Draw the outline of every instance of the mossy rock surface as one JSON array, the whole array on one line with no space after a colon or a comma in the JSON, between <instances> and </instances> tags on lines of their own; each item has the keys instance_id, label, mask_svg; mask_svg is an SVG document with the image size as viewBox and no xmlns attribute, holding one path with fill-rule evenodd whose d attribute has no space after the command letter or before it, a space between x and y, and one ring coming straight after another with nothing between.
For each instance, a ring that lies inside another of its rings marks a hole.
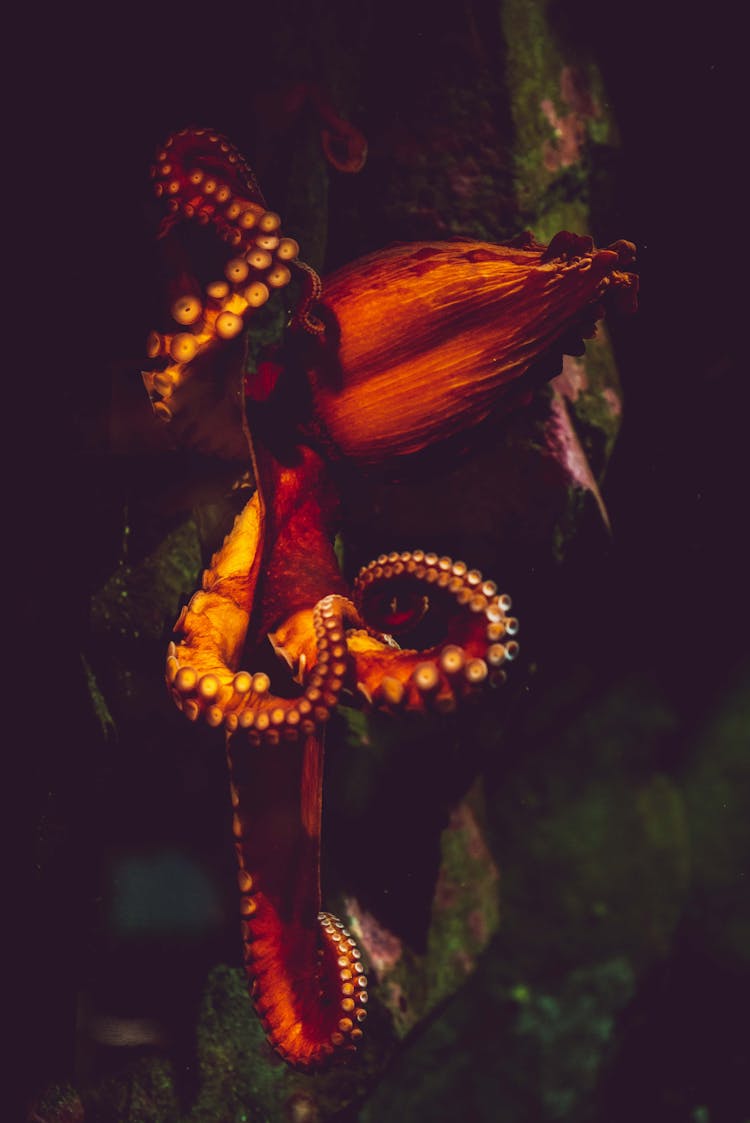
<instances>
[{"instance_id":1,"label":"mossy rock surface","mask_svg":"<svg viewBox=\"0 0 750 1123\"><path fill-rule=\"evenodd\" d=\"M693 887L691 916L715 956L746 971L750 966L750 818L747 813L750 802L750 667L730 686L724 703L696 737L691 761L683 777L684 799L689 819L691 868Z\"/></svg>"}]
</instances>

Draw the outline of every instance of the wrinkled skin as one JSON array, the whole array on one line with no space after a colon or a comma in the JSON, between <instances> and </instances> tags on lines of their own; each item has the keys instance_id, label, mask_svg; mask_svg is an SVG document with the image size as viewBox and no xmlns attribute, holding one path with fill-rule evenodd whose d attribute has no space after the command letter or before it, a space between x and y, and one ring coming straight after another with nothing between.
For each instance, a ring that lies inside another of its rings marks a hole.
<instances>
[{"instance_id":1,"label":"wrinkled skin","mask_svg":"<svg viewBox=\"0 0 750 1123\"><path fill-rule=\"evenodd\" d=\"M334 474L347 462L362 468L401 464L527 401L536 385L558 373L563 350L578 353L610 297L634 304L633 246L625 241L597 251L589 239L562 232L546 247L526 236L506 247L466 241L395 246L343 268L323 283L299 260L297 243L285 237L242 156L219 133L185 129L167 141L152 170L157 194L168 206L160 234L171 273L166 330L149 336L150 369L143 376L156 413L186 445L251 466L256 489L203 577L203 587L181 612L167 658L167 680L173 699L186 716L225 729L230 770L245 960L256 1006L274 1048L290 1063L308 1069L355 1050L366 1014L367 986L356 944L336 918L320 911L319 871L323 730L338 701L391 710L452 712L477 691L502 684L518 649L510 598L465 563L417 550L382 555L362 569L351 589L342 577L332 544L342 518ZM246 350L256 315L289 292L286 346L247 369ZM184 227L204 227L211 247L194 266L180 237Z\"/></svg>"}]
</instances>

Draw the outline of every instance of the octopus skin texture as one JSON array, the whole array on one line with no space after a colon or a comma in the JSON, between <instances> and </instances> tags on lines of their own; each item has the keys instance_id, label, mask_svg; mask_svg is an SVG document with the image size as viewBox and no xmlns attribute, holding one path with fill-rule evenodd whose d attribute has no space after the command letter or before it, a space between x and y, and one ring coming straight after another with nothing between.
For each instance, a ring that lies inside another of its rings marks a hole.
<instances>
[{"instance_id":1,"label":"octopus skin texture","mask_svg":"<svg viewBox=\"0 0 750 1123\"><path fill-rule=\"evenodd\" d=\"M363 1035L369 987L356 943L340 921L321 909L320 848L324 730L339 701L398 714L407 711L449 713L478 692L502 683L519 650L509 596L465 563L418 549L383 554L361 567L351 586L344 578L332 545L342 522L337 474L346 463L363 470L401 464L526 401L539 381L557 374L563 350L580 348L611 297L634 303L633 246L625 241L600 251L587 239L563 231L546 247L525 236L506 246L462 241L398 245L354 262L321 282L265 201L246 160L224 136L206 129L185 129L166 140L152 168L155 192L165 208L159 235L168 276L165 325L150 335L144 382L155 412L182 444L237 462L252 471L255 489L177 621L167 655L166 680L174 702L187 718L224 730L229 765L244 958L253 1000L271 1044L289 1064L308 1070L355 1051ZM286 346L250 364L247 351L261 310L275 301L284 309ZM425 647L409 646L413 635L428 637Z\"/></svg>"}]
</instances>

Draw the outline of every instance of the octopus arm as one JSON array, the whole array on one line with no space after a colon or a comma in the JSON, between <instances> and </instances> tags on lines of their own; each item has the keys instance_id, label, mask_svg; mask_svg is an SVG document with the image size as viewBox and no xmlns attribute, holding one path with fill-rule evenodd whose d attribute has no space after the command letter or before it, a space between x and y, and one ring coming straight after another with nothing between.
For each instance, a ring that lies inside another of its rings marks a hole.
<instances>
[{"instance_id":1,"label":"octopus arm","mask_svg":"<svg viewBox=\"0 0 750 1123\"><path fill-rule=\"evenodd\" d=\"M228 751L235 809L233 824L237 856L243 952L253 1000L270 1041L285 1060L298 1067L313 1068L325 1063L333 1054L352 1052L361 1036L369 993L358 947L340 920L320 910L320 841L323 759L323 735L314 734L284 747L283 752L266 745L254 748L242 737L229 738Z\"/></svg>"},{"instance_id":2,"label":"octopus arm","mask_svg":"<svg viewBox=\"0 0 750 1123\"><path fill-rule=\"evenodd\" d=\"M292 468L282 466L259 443L255 459L258 490L238 518L177 625L183 641L169 651L168 670L177 702L191 716L203 713L210 724L225 724L233 809L233 831L238 869L243 957L253 1000L271 1044L288 1063L307 1070L323 1064L334 1054L354 1051L366 1016L367 982L356 943L338 919L321 911L320 858L324 724L341 691L348 664L343 643L345 622L361 623L352 603L340 596L317 597L322 583L335 585L338 573L330 537L332 507L325 501L318 460L308 449ZM284 591L289 604L302 606L283 617L275 639L286 653L293 650L306 684L296 699L274 695L268 674L236 671L245 650L252 651L258 628L284 608ZM271 592L279 584L280 593L258 597L259 575ZM264 490L278 498L267 514Z\"/></svg>"}]
</instances>

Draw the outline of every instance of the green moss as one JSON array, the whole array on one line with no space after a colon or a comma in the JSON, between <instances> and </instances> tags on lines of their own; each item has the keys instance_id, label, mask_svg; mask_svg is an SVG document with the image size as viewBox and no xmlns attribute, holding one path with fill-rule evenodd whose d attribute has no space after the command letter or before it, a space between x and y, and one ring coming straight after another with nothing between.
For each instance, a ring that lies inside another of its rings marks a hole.
<instances>
[{"instance_id":1,"label":"green moss","mask_svg":"<svg viewBox=\"0 0 750 1123\"><path fill-rule=\"evenodd\" d=\"M45 1123L84 1123L84 1109L79 1095L68 1083L52 1085L42 1093L36 1100L32 1109L26 1117L30 1120L39 1120Z\"/></svg>"},{"instance_id":2,"label":"green moss","mask_svg":"<svg viewBox=\"0 0 750 1123\"><path fill-rule=\"evenodd\" d=\"M475 977L448 1004L440 1017L404 1045L399 1057L359 1116L360 1123L377 1123L392 1116L406 1123L427 1118L440 1123L454 1123L459 1089L462 1116L480 1123L523 1123L530 1119L548 1121L574 1118L593 1093L611 1048L618 1014L632 994L635 982L632 967L624 957L601 961L567 973L555 987L542 987L526 981L509 981L509 969L495 948L485 957Z\"/></svg>"},{"instance_id":3,"label":"green moss","mask_svg":"<svg viewBox=\"0 0 750 1123\"><path fill-rule=\"evenodd\" d=\"M89 663L83 654L80 655L81 663L83 668L86 685L92 708L101 732L103 741L107 742L117 734L116 724L111 714L105 698L99 687L96 677Z\"/></svg>"},{"instance_id":4,"label":"green moss","mask_svg":"<svg viewBox=\"0 0 750 1123\"><path fill-rule=\"evenodd\" d=\"M518 1046L523 1049L525 1039L536 1057L539 1076L537 1091L541 1118L553 1120L569 1118L569 1113L595 1088L599 1072L613 1037L616 1015L634 992L634 971L626 959L616 958L572 971L556 993L530 989L526 1001L520 1005L512 1033L520 1040Z\"/></svg>"},{"instance_id":5,"label":"green moss","mask_svg":"<svg viewBox=\"0 0 750 1123\"><path fill-rule=\"evenodd\" d=\"M544 718L528 769L499 794L492 818L503 834L496 847L503 856L505 932L513 934L513 947L531 972L560 957L572 967L599 957L626 957L635 964L646 964L667 951L689 889L689 846L685 809L679 788L667 775L652 775L647 763L672 725L671 715L644 688L632 683L613 692L565 728L555 727L554 704Z\"/></svg>"},{"instance_id":6,"label":"green moss","mask_svg":"<svg viewBox=\"0 0 750 1123\"><path fill-rule=\"evenodd\" d=\"M538 220L545 210L543 199L554 180L554 173L544 167L543 157L544 144L553 138L553 131L541 108L543 100L551 101L558 113L564 112L559 93L563 59L551 35L546 13L547 0L510 0L501 7L501 21L506 44L507 79L514 130L514 163L516 198L520 211L527 221Z\"/></svg>"},{"instance_id":7,"label":"green moss","mask_svg":"<svg viewBox=\"0 0 750 1123\"><path fill-rule=\"evenodd\" d=\"M200 1077L198 1098L189 1113L186 1123L217 1123L240 1118L243 1112L249 1120L263 1118L263 1113L270 1113L277 1102L287 1074L281 1063L269 1063L270 1051L261 1027L248 998L246 980L242 971L225 966L213 968L208 978L202 1001L197 1030L197 1055Z\"/></svg>"},{"instance_id":8,"label":"green moss","mask_svg":"<svg viewBox=\"0 0 750 1123\"><path fill-rule=\"evenodd\" d=\"M93 632L135 639L163 640L165 625L170 625L177 616L181 602L194 591L201 568L200 546L194 521L187 520L166 536L157 548L136 565L121 564L91 600L91 624Z\"/></svg>"},{"instance_id":9,"label":"green moss","mask_svg":"<svg viewBox=\"0 0 750 1123\"><path fill-rule=\"evenodd\" d=\"M396 1035L402 1038L459 988L473 972L480 956L499 927L498 872L485 840L483 826L483 799L481 785L477 782L465 799L454 811L440 838L441 861L433 901L425 955L418 955L406 945L392 969L382 975L377 992L378 998L389 1010Z\"/></svg>"},{"instance_id":10,"label":"green moss","mask_svg":"<svg viewBox=\"0 0 750 1123\"><path fill-rule=\"evenodd\" d=\"M532 221L534 235L541 241L548 243L559 230L570 230L580 234L586 234L589 229L589 222L588 209L585 202L581 199L553 201L538 212Z\"/></svg>"},{"instance_id":11,"label":"green moss","mask_svg":"<svg viewBox=\"0 0 750 1123\"><path fill-rule=\"evenodd\" d=\"M694 922L703 933L714 953L746 968L750 960L750 882L746 871L750 849L750 823L747 812L750 801L750 755L747 750L750 736L750 668L728 692L718 711L698 736L691 764L685 774L683 787L689 825L694 896L691 912Z\"/></svg>"},{"instance_id":12,"label":"green moss","mask_svg":"<svg viewBox=\"0 0 750 1123\"><path fill-rule=\"evenodd\" d=\"M454 992L463 983L499 926L498 872L483 836L481 825L481 787L476 783L471 793L452 815L448 826L441 834L441 850L442 860L433 904L426 969L428 1004L433 1006Z\"/></svg>"},{"instance_id":13,"label":"green moss","mask_svg":"<svg viewBox=\"0 0 750 1123\"><path fill-rule=\"evenodd\" d=\"M559 518L552 527L551 540L551 555L556 561L561 562L567 554L569 547L581 525L583 513L586 505L594 502L593 497L576 485L566 487L567 501L560 506Z\"/></svg>"},{"instance_id":14,"label":"green moss","mask_svg":"<svg viewBox=\"0 0 750 1123\"><path fill-rule=\"evenodd\" d=\"M199 1069L199 1089L197 1099L185 1116L184 1123L225 1123L243 1120L267 1123L288 1123L289 1119L328 1119L354 1101L362 1098L373 1077L373 1070L381 1071L384 1061L377 1048L367 1047L358 1054L356 1064L338 1066L310 1075L290 1069L269 1046L248 996L244 971L220 965L212 970L207 980L197 1028L197 1058Z\"/></svg>"},{"instance_id":15,"label":"green moss","mask_svg":"<svg viewBox=\"0 0 750 1123\"><path fill-rule=\"evenodd\" d=\"M601 75L590 59L583 57L576 42L568 42L553 22L551 0L509 0L501 6L501 22L507 50L507 83L514 130L514 179L517 204L524 220L543 242L559 229L570 229L582 233L588 229L588 200L592 163L596 162L595 148L607 148L616 143L616 131L608 111ZM569 81L574 68L576 77L590 108L572 102L564 88L563 74L566 67ZM566 130L581 130L573 146L577 151L564 151ZM556 153L560 156L559 166L555 166Z\"/></svg>"},{"instance_id":16,"label":"green moss","mask_svg":"<svg viewBox=\"0 0 750 1123\"><path fill-rule=\"evenodd\" d=\"M175 1070L168 1060L160 1058L144 1058L134 1064L128 1072L108 1078L95 1088L85 1091L81 1096L85 1109L85 1123L167 1123L184 1123L179 1101Z\"/></svg>"},{"instance_id":17,"label":"green moss","mask_svg":"<svg viewBox=\"0 0 750 1123\"><path fill-rule=\"evenodd\" d=\"M581 391L570 407L579 437L595 476L601 480L611 455L620 428L622 391L610 343L604 325L599 325L596 338L587 341L585 358L583 360L587 385Z\"/></svg>"}]
</instances>

